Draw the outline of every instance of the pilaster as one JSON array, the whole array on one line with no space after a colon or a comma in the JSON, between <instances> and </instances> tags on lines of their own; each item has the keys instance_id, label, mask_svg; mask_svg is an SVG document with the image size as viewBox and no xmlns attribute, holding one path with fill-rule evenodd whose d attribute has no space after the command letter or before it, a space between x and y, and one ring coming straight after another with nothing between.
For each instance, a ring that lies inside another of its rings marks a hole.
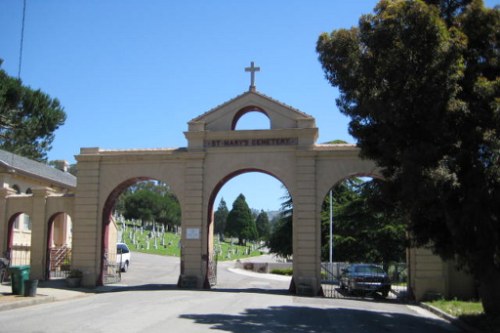
<instances>
[{"instance_id":1,"label":"pilaster","mask_svg":"<svg viewBox=\"0 0 500 333\"><path fill-rule=\"evenodd\" d=\"M7 244L8 222L9 216L7 216L7 202L9 196L15 194L15 191L8 187L0 187L0 256L3 256L3 252L7 249Z\"/></svg>"},{"instance_id":2,"label":"pilaster","mask_svg":"<svg viewBox=\"0 0 500 333\"><path fill-rule=\"evenodd\" d=\"M101 272L102 222L102 216L99 216L99 196L100 174L100 158L98 149L86 148L82 148L81 155L77 156L78 183L75 195L75 210L73 224L72 267L83 271L83 277L82 284L87 287L92 287L96 286Z\"/></svg>"},{"instance_id":3,"label":"pilaster","mask_svg":"<svg viewBox=\"0 0 500 333\"><path fill-rule=\"evenodd\" d=\"M310 152L301 152L297 154L296 171L296 191L293 200L293 254L294 258L293 263L294 281L297 293L304 294L317 295L320 288L320 232L319 213L317 212L316 195L316 162L314 153Z\"/></svg>"},{"instance_id":4,"label":"pilaster","mask_svg":"<svg viewBox=\"0 0 500 333\"><path fill-rule=\"evenodd\" d=\"M208 257L206 252L208 235L207 236L206 217L203 213L204 211L203 193L204 159L204 153L194 153L186 160L185 169L185 186L182 211L181 267L179 282L180 286L187 286L191 287L202 288L204 283L207 270L207 263ZM196 278L196 286L193 285Z\"/></svg>"},{"instance_id":5,"label":"pilaster","mask_svg":"<svg viewBox=\"0 0 500 333\"><path fill-rule=\"evenodd\" d=\"M53 190L47 187L40 187L36 188L32 188L33 197L32 198L32 215L30 215L32 225L31 234L30 279L44 279L44 265L46 258L46 241L48 237L48 218L46 215L46 202L49 195L53 193Z\"/></svg>"}]
</instances>

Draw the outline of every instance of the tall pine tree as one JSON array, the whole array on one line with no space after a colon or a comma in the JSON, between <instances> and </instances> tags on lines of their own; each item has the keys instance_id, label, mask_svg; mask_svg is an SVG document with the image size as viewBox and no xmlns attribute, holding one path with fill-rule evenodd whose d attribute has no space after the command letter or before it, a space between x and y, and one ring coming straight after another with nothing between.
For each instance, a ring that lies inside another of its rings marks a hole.
<instances>
[{"instance_id":1,"label":"tall pine tree","mask_svg":"<svg viewBox=\"0 0 500 333\"><path fill-rule=\"evenodd\" d=\"M214 233L219 235L219 236L223 238L225 231L226 227L227 219L229 212L226 203L223 198L222 198L217 209L214 214Z\"/></svg>"},{"instance_id":2,"label":"tall pine tree","mask_svg":"<svg viewBox=\"0 0 500 333\"><path fill-rule=\"evenodd\" d=\"M238 242L241 246L246 243L246 241L256 240L258 237L256 226L250 209L243 194L240 194L236 199L233 204L232 209L228 215L226 229L226 234L231 237L238 237Z\"/></svg>"}]
</instances>

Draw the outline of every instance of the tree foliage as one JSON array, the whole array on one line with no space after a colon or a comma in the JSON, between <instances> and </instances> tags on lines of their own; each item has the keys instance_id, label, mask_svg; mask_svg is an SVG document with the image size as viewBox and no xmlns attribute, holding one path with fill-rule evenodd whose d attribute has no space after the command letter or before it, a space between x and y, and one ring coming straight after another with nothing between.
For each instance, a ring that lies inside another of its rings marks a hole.
<instances>
[{"instance_id":1,"label":"tree foliage","mask_svg":"<svg viewBox=\"0 0 500 333\"><path fill-rule=\"evenodd\" d=\"M38 161L46 161L48 152L54 139L54 132L66 121L66 115L58 100L51 98L40 90L34 90L22 84L21 80L9 76L4 70L0 69L0 148ZM0 66L3 61L0 58Z\"/></svg>"},{"instance_id":2,"label":"tree foliage","mask_svg":"<svg viewBox=\"0 0 500 333\"><path fill-rule=\"evenodd\" d=\"M405 260L406 240L406 225L400 214L396 214L397 208L390 203L381 201L380 190L380 181L374 180L364 182L357 177L343 181L332 189L334 238L333 247L334 260L338 261L382 263L386 268L390 262L399 262ZM330 200L328 195L324 201L321 215L322 219L322 261L329 260Z\"/></svg>"},{"instance_id":3,"label":"tree foliage","mask_svg":"<svg viewBox=\"0 0 500 333\"><path fill-rule=\"evenodd\" d=\"M478 278L480 294L486 313L500 315L500 169L500 87L498 59L499 50L500 18L499 9L485 9L481 0L416 1L384 0L377 5L373 14L361 16L358 27L337 30L319 37L317 50L328 80L340 89L340 96L337 100L338 109L351 118L349 131L358 141L362 156L372 159L380 166L388 184L384 195L397 201L409 219L412 239L416 245L432 245L436 252L445 258L455 258Z\"/></svg>"},{"instance_id":4,"label":"tree foliage","mask_svg":"<svg viewBox=\"0 0 500 333\"><path fill-rule=\"evenodd\" d=\"M180 206L175 196L166 184L152 181L140 182L128 188L119 198L115 209L127 219L138 219L144 222L154 222L164 224L170 231L175 226L179 226L181 215Z\"/></svg>"},{"instance_id":5,"label":"tree foliage","mask_svg":"<svg viewBox=\"0 0 500 333\"><path fill-rule=\"evenodd\" d=\"M268 245L271 253L274 253L285 258L290 258L293 254L293 204L291 196L288 192L282 199L284 200L281 206L280 213L280 217L277 223L275 224L269 239Z\"/></svg>"},{"instance_id":6,"label":"tree foliage","mask_svg":"<svg viewBox=\"0 0 500 333\"><path fill-rule=\"evenodd\" d=\"M223 236L225 231L227 219L229 212L227 205L223 198L222 198L217 209L214 214L214 233L218 234L222 236Z\"/></svg>"},{"instance_id":7,"label":"tree foliage","mask_svg":"<svg viewBox=\"0 0 500 333\"><path fill-rule=\"evenodd\" d=\"M258 239L263 240L268 240L268 239L270 235L270 224L268 214L262 210L261 210L256 219L256 227L258 235Z\"/></svg>"},{"instance_id":8,"label":"tree foliage","mask_svg":"<svg viewBox=\"0 0 500 333\"><path fill-rule=\"evenodd\" d=\"M228 236L233 237L237 237L240 245L242 245L248 241L257 240L258 236L256 226L250 209L243 194L240 194L235 200L233 204L232 208L228 215L227 220L226 229L225 231Z\"/></svg>"}]
</instances>

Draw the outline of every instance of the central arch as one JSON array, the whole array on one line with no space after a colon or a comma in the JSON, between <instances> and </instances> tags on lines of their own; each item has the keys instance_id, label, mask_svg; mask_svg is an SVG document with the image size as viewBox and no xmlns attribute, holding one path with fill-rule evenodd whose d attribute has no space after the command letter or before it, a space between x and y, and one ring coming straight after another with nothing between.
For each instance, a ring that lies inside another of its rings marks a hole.
<instances>
[{"instance_id":1,"label":"central arch","mask_svg":"<svg viewBox=\"0 0 500 333\"><path fill-rule=\"evenodd\" d=\"M271 172L262 168L243 168L230 172L225 176L215 185L210 194L208 202L207 228L206 232L207 238L207 246L206 250L208 254L208 258L214 258L214 244L213 240L214 236L214 207L217 196L223 187L229 182L237 177L245 174L256 173L263 174L272 177L283 185L289 193L288 186L277 176ZM213 264L210 260L207 260L206 275L204 282L204 288L209 289L213 286L213 267L209 266Z\"/></svg>"}]
</instances>

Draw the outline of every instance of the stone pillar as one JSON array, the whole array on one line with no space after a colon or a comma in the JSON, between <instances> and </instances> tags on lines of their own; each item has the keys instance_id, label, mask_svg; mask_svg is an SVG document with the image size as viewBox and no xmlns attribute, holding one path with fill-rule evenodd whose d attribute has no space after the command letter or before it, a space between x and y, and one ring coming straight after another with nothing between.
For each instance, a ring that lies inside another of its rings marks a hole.
<instances>
[{"instance_id":1,"label":"stone pillar","mask_svg":"<svg viewBox=\"0 0 500 333\"><path fill-rule=\"evenodd\" d=\"M3 257L3 252L7 249L8 229L8 222L9 216L7 216L7 207L8 197L15 194L15 191L8 187L0 187L0 257Z\"/></svg>"},{"instance_id":2,"label":"stone pillar","mask_svg":"<svg viewBox=\"0 0 500 333\"><path fill-rule=\"evenodd\" d=\"M32 224L31 233L31 246L30 269L30 279L44 279L44 272L47 250L46 252L48 232L48 218L46 215L46 209L47 197L54 191L47 187L39 187L37 188L32 188L33 197L32 198L32 213L30 216Z\"/></svg>"},{"instance_id":3,"label":"stone pillar","mask_svg":"<svg viewBox=\"0 0 500 333\"><path fill-rule=\"evenodd\" d=\"M293 281L296 292L300 294L314 296L318 294L320 290L320 227L318 207L316 196L316 165L313 153L305 152L299 152L297 155L296 178L296 190L293 198Z\"/></svg>"},{"instance_id":4,"label":"stone pillar","mask_svg":"<svg viewBox=\"0 0 500 333\"><path fill-rule=\"evenodd\" d=\"M208 256L206 252L207 244L207 228L204 222L208 218L203 214L204 210L203 193L204 153L194 153L187 158L185 172L185 185L184 196L182 202L182 224L181 247L181 270L179 280L179 287L202 288L206 277Z\"/></svg>"},{"instance_id":5,"label":"stone pillar","mask_svg":"<svg viewBox=\"0 0 500 333\"><path fill-rule=\"evenodd\" d=\"M77 156L78 184L75 195L75 211L73 221L72 268L81 270L83 274L82 284L87 287L93 287L97 285L101 272L101 268L102 260L101 256L102 240L102 217L99 212L100 157L98 148L82 148L80 155Z\"/></svg>"}]
</instances>

